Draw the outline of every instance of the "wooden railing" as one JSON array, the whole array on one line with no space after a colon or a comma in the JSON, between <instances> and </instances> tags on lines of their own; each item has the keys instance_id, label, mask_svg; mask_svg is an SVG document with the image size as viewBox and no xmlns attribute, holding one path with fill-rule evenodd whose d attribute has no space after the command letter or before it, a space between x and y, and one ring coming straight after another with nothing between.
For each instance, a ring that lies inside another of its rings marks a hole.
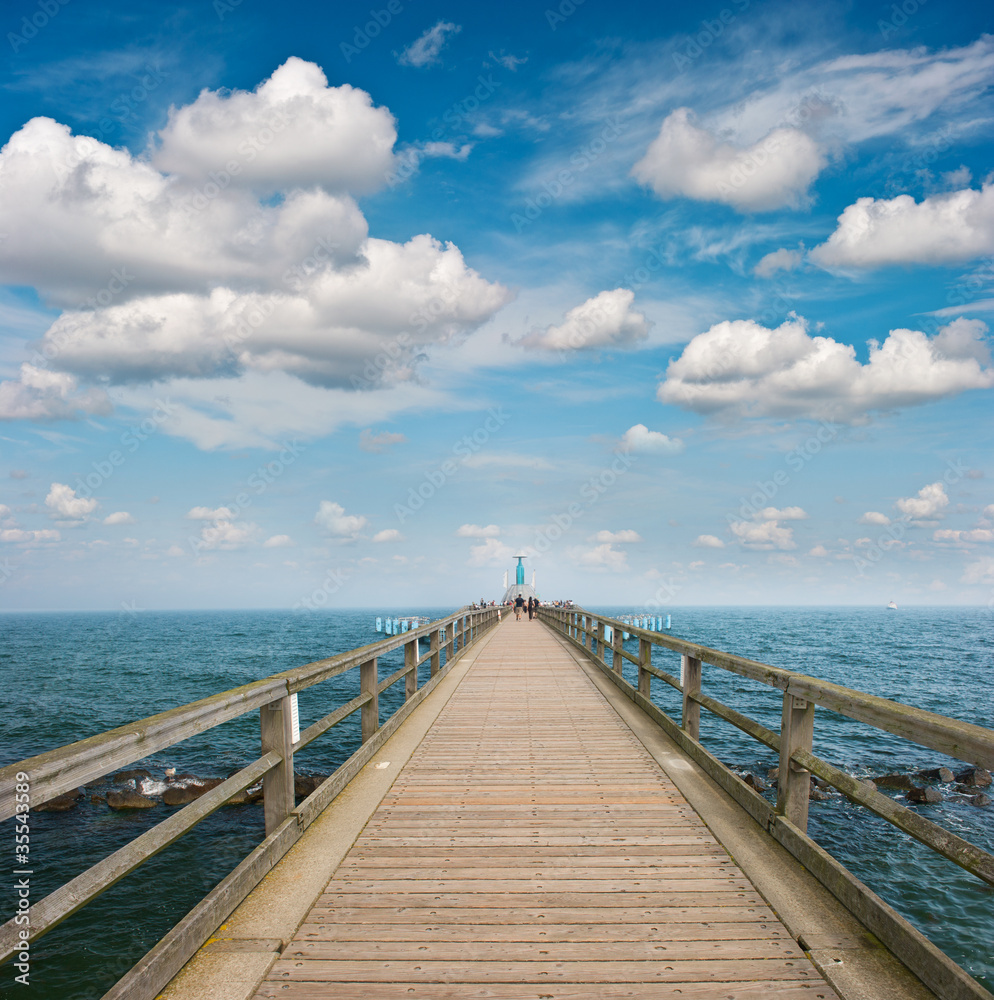
<instances>
[{"instance_id":1,"label":"wooden railing","mask_svg":"<svg viewBox=\"0 0 994 1000\"><path fill-rule=\"evenodd\" d=\"M262 781L266 838L149 952L106 996L105 1000L154 998L208 937L261 880L429 692L462 651L499 620L497 608L463 609L448 617L355 650L303 665L0 768L0 820L8 819L157 752L257 709L260 713L261 755L247 766L30 907L28 940L33 942L172 843L237 794ZM294 792L294 755L357 711L361 713L361 747L296 807ZM358 668L361 694L314 722L293 741L292 712L297 692ZM23 925L15 916L0 927L0 963L24 949ZM384 723L380 722L379 695L402 679L405 683L404 702ZM378 680L378 658L403 646L404 665L385 679ZM430 663L430 679L418 689L418 667ZM429 650L421 656L418 642L427 637Z\"/></svg>"},{"instance_id":2,"label":"wooden railing","mask_svg":"<svg viewBox=\"0 0 994 1000\"><path fill-rule=\"evenodd\" d=\"M812 753L816 705L970 764L994 770L994 731L784 669L705 647L577 608L564 609L541 607L538 615L605 670L615 684L659 723L661 727L761 824L800 861L942 998L988 997L992 996L806 836L811 774L988 884L994 887L994 855L877 791L872 782L860 780ZM780 755L775 807L710 754L700 742L700 711L702 707ZM775 732L703 692L701 667L706 663L779 690L782 696L780 732ZM679 725L651 701L651 682L656 677L682 694L681 720ZM651 662L654 645L681 654L680 676L668 673ZM631 685L621 675L625 661L637 667L637 684ZM631 652L624 646L626 632L636 652Z\"/></svg>"}]
</instances>

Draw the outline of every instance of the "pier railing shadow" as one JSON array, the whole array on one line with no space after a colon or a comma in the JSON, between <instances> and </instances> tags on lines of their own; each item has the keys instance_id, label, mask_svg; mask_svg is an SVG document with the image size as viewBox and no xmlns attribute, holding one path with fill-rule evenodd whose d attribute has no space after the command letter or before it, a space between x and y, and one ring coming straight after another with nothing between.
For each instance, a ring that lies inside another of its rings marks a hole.
<instances>
[{"instance_id":1,"label":"pier railing shadow","mask_svg":"<svg viewBox=\"0 0 994 1000\"><path fill-rule=\"evenodd\" d=\"M105 995L105 1000L154 998L216 928L253 889L437 684L460 655L500 620L498 608L462 609L447 617L339 655L318 660L0 768L0 821L14 817L160 751L253 711L259 710L261 755L245 767L31 906L26 923L19 912L0 927L0 962L5 962L76 912L241 793L262 781L266 838ZM298 805L294 803L294 755L356 712L360 713L362 746ZM360 694L300 731L296 721L298 692L357 669ZM386 720L380 719L380 694L403 681L405 699ZM378 658L402 648L404 665L381 680L378 675ZM430 678L418 687L418 670L427 664ZM420 642L428 641L428 650L422 654Z\"/></svg>"},{"instance_id":2,"label":"pier railing shadow","mask_svg":"<svg viewBox=\"0 0 994 1000\"><path fill-rule=\"evenodd\" d=\"M988 885L994 887L994 855L878 791L871 781L857 778L812 753L816 705L968 764L994 770L994 731L771 665L711 649L579 608L540 607L538 616L584 653L687 754L943 1000L989 999L992 995L891 907L807 836L808 808L812 774ZM780 755L775 806L710 753L699 740L702 707ZM703 692L701 667L705 663L758 682L781 692L781 725L778 733ZM679 724L652 701L653 677L675 689L683 699ZM654 646L680 654L679 675L669 673L653 663ZM637 668L636 684L629 683L622 674L626 663Z\"/></svg>"}]
</instances>

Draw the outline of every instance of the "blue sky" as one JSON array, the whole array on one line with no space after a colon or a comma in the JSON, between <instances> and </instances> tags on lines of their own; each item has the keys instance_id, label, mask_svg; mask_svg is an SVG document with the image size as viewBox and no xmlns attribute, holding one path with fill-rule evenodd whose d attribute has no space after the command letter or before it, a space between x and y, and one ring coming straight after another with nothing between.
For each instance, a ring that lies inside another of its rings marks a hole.
<instances>
[{"instance_id":1,"label":"blue sky","mask_svg":"<svg viewBox=\"0 0 994 1000\"><path fill-rule=\"evenodd\" d=\"M784 3L737 0L675 10L600 2L466 6L440 2L315 5L224 0L138 9L132 4L19 0L4 7L0 173L0 607L11 609L443 605L499 595L502 574L523 551L543 596L594 604L990 604L994 596L990 325L994 310L993 39L989 4Z\"/></svg>"}]
</instances>

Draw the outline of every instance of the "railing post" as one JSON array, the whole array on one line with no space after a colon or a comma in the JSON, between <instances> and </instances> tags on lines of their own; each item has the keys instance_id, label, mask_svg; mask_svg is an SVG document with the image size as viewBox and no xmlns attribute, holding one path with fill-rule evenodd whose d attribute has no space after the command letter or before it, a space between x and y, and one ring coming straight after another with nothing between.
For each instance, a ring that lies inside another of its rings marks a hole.
<instances>
[{"instance_id":1,"label":"railing post","mask_svg":"<svg viewBox=\"0 0 994 1000\"><path fill-rule=\"evenodd\" d=\"M606 628L603 620L598 619L597 626L597 655L602 663L607 664L607 659L605 647L605 636Z\"/></svg>"},{"instance_id":2,"label":"railing post","mask_svg":"<svg viewBox=\"0 0 994 1000\"><path fill-rule=\"evenodd\" d=\"M404 645L404 659L405 667L409 670L405 679L405 701L413 697L417 693L418 683L419 640L416 638Z\"/></svg>"},{"instance_id":3,"label":"railing post","mask_svg":"<svg viewBox=\"0 0 994 1000\"><path fill-rule=\"evenodd\" d=\"M612 627L612 664L614 672L620 675L623 673L623 658L621 653L623 641L623 631L616 627Z\"/></svg>"},{"instance_id":4,"label":"railing post","mask_svg":"<svg viewBox=\"0 0 994 1000\"><path fill-rule=\"evenodd\" d=\"M294 777L291 706L291 696L287 696L261 707L260 714L261 747L263 755L274 750L282 755L282 761L263 776L263 785L265 830L268 837L294 810Z\"/></svg>"},{"instance_id":5,"label":"railing post","mask_svg":"<svg viewBox=\"0 0 994 1000\"><path fill-rule=\"evenodd\" d=\"M651 684L652 674L646 669L651 663L652 644L646 638L639 637L639 646L638 691L647 699L651 699Z\"/></svg>"},{"instance_id":6,"label":"railing post","mask_svg":"<svg viewBox=\"0 0 994 1000\"><path fill-rule=\"evenodd\" d=\"M777 809L787 820L802 831L806 831L807 825L810 788L810 773L791 759L791 755L799 748L811 752L813 741L814 703L795 696L788 690L784 691L781 732L781 741Z\"/></svg>"},{"instance_id":7,"label":"railing post","mask_svg":"<svg viewBox=\"0 0 994 1000\"><path fill-rule=\"evenodd\" d=\"M682 718L682 729L695 740L699 740L700 716L700 704L692 699L691 695L701 693L701 661L694 657L683 655L682 659L683 689Z\"/></svg>"},{"instance_id":8,"label":"railing post","mask_svg":"<svg viewBox=\"0 0 994 1000\"><path fill-rule=\"evenodd\" d=\"M430 633L430 676L433 677L439 672L440 666L440 630L437 628Z\"/></svg>"},{"instance_id":9,"label":"railing post","mask_svg":"<svg viewBox=\"0 0 994 1000\"><path fill-rule=\"evenodd\" d=\"M371 700L365 703L361 709L361 737L363 744L374 735L379 726L378 689L378 680L377 657L364 662L360 666L360 684L361 692L371 694Z\"/></svg>"},{"instance_id":10,"label":"railing post","mask_svg":"<svg viewBox=\"0 0 994 1000\"><path fill-rule=\"evenodd\" d=\"M455 635L456 631L456 623L454 619L447 625L447 640L445 645L446 661L447 666L454 656L456 639Z\"/></svg>"}]
</instances>

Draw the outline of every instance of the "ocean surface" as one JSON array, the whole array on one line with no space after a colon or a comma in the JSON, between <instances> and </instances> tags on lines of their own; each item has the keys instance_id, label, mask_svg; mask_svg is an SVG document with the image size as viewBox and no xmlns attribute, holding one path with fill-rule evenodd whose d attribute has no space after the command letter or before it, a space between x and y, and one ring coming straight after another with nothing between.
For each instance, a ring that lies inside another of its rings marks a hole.
<instances>
[{"instance_id":1,"label":"ocean surface","mask_svg":"<svg viewBox=\"0 0 994 1000\"><path fill-rule=\"evenodd\" d=\"M299 613L284 611L0 614L0 767L166 709L382 638L372 628L376 615L420 614L438 618L456 609L407 607ZM670 635L815 676L994 729L994 616L983 608L673 608ZM0 967L0 996L50 1000L88 1000L99 997L263 838L261 806L226 807L32 946L31 987L16 985L12 964ZM840 796L811 804L809 831L814 838L991 990L994 986L994 890ZM32 817L33 899L40 898L168 815L168 807L122 813L85 801L69 813L35 813ZM818 708L815 725L815 754L859 776L962 764ZM225 776L258 756L256 712L137 763L159 778L167 767L200 776ZM703 691L778 730L780 692L704 665ZM770 751L702 711L702 740L714 754L741 773L765 774L778 763ZM994 810L949 797L944 803L914 808L988 851L994 851ZM321 737L295 759L298 773L327 775L360 745L357 718ZM357 670L300 694L301 729L358 692ZM14 913L13 822L0 824L0 896L4 921ZM679 720L679 695L660 681L653 681L653 698ZM654 663L678 675L677 655L656 649ZM381 696L383 718L403 697L402 684ZM381 679L402 664L399 651L380 660ZM612 616L638 608L590 608Z\"/></svg>"}]
</instances>

